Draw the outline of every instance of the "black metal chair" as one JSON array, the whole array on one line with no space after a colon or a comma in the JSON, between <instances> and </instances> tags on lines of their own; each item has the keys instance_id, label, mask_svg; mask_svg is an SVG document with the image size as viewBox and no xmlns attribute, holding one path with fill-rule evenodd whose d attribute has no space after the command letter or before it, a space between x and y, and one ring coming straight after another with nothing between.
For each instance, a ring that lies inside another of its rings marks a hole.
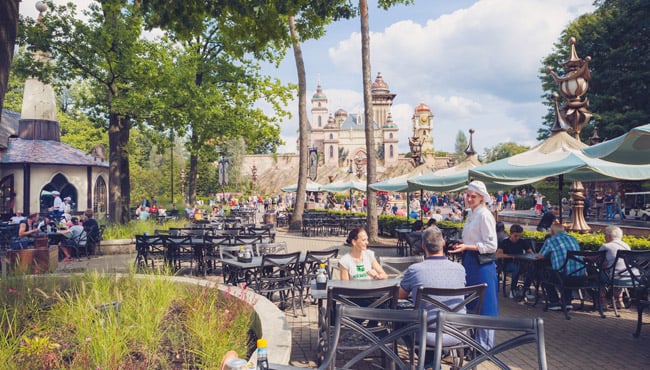
<instances>
[{"instance_id":1,"label":"black metal chair","mask_svg":"<svg viewBox=\"0 0 650 370\"><path fill-rule=\"evenodd\" d=\"M311 281L315 280L320 264L325 264L328 275L328 279L332 279L332 269L330 265L330 260L337 257L339 249L335 249L319 251L307 251L307 252L303 265L302 263L303 269L301 272L301 281L303 292L303 296L307 296L309 294L311 286Z\"/></svg>"},{"instance_id":2,"label":"black metal chair","mask_svg":"<svg viewBox=\"0 0 650 370\"><path fill-rule=\"evenodd\" d=\"M319 315L319 342L322 352L326 353L329 348L336 320L336 307L339 305L345 305L355 307L363 307L389 309L396 309L397 305L399 286L397 284L387 286L372 288L356 288L333 286L328 286L327 291L327 305ZM337 344L339 350L344 351L353 351L364 350L368 345L367 341L362 341L347 340L346 342ZM371 331L380 332L385 330L384 326L379 326L373 320L369 320L364 324Z\"/></svg>"},{"instance_id":3,"label":"black metal chair","mask_svg":"<svg viewBox=\"0 0 650 370\"><path fill-rule=\"evenodd\" d=\"M625 270L618 275L613 277L612 282L614 287L624 287L632 290L632 302L636 304L638 317L637 318L637 327L633 337L639 337L643 323L643 311L650 306L650 301L648 298L650 291L650 250L637 251L619 250L617 253L617 259L621 258L625 263ZM616 302L613 299L614 307Z\"/></svg>"},{"instance_id":4,"label":"black metal chair","mask_svg":"<svg viewBox=\"0 0 650 370\"><path fill-rule=\"evenodd\" d=\"M487 284L483 283L478 285L469 286L461 288L442 288L426 287L422 286L418 287L415 299L415 305L416 309L425 310L429 311L428 322L428 329L433 332L436 325L436 317L434 311L440 311L460 313L465 313L466 306L472 302L476 302L471 313L479 313L483 303L484 295ZM452 339L444 343L444 350L450 351L453 368L457 368L462 366L464 358L464 350L467 346ZM433 344L427 343L426 347L428 351L435 349Z\"/></svg>"},{"instance_id":5,"label":"black metal chair","mask_svg":"<svg viewBox=\"0 0 650 370\"><path fill-rule=\"evenodd\" d=\"M150 269L155 269L155 260L167 261L166 236L159 235L157 236L141 235L136 235L136 252L135 267L143 269L148 269L151 263Z\"/></svg>"},{"instance_id":6,"label":"black metal chair","mask_svg":"<svg viewBox=\"0 0 650 370\"><path fill-rule=\"evenodd\" d=\"M291 298L294 317L296 314L295 305L296 297L299 301L301 311L304 317L304 310L302 302L302 296L300 280L300 252L284 254L267 254L262 257L262 263L252 280L253 288L257 294L266 296L267 299L272 300L274 294L278 292L280 299L280 306L282 310L285 307L288 299Z\"/></svg>"},{"instance_id":7,"label":"black metal chair","mask_svg":"<svg viewBox=\"0 0 650 370\"><path fill-rule=\"evenodd\" d=\"M69 238L65 238L60 242L63 247L70 248L74 250L74 256L80 261L82 252L89 258L90 256L88 245L88 236L85 230L81 232L81 233L75 236Z\"/></svg>"},{"instance_id":8,"label":"black metal chair","mask_svg":"<svg viewBox=\"0 0 650 370\"><path fill-rule=\"evenodd\" d=\"M439 311L437 317L435 354L434 359L434 369L440 368L442 360L443 342L443 336L448 335L458 339L464 345L471 349L473 356L460 369L472 369L485 362L491 362L500 369L511 369L500 357L501 353L529 343L536 343L538 363L538 369L544 370L548 368L546 357L543 323L542 318L514 318L498 316L488 316ZM521 334L515 336L509 335L497 335L496 338L508 338L494 345L491 349L487 349L469 334L469 329L487 329L508 332L517 332Z\"/></svg>"},{"instance_id":9,"label":"black metal chair","mask_svg":"<svg viewBox=\"0 0 650 370\"><path fill-rule=\"evenodd\" d=\"M379 257L379 262L389 278L401 278L410 265L420 262L424 261L424 256L420 255L410 255L412 256L399 257L395 257L383 256Z\"/></svg>"},{"instance_id":10,"label":"black metal chair","mask_svg":"<svg viewBox=\"0 0 650 370\"><path fill-rule=\"evenodd\" d=\"M426 328L427 315L426 311L416 310L405 310L383 309L338 305L336 309L336 317L333 327L332 343L319 369L336 369L337 356L340 352L339 344L343 342L344 336L355 335L363 337L368 343L364 350L354 353L353 357L345 360L344 364L339 368L345 369L364 368L372 355L381 354L381 359L390 361L391 368L403 370L424 369L424 351L422 347L415 353L414 347L408 347L409 357L408 361L399 356L397 345L405 338L409 338L413 342L421 342L426 340ZM366 320L382 322L386 330L379 335L362 324Z\"/></svg>"},{"instance_id":11,"label":"black metal chair","mask_svg":"<svg viewBox=\"0 0 650 370\"><path fill-rule=\"evenodd\" d=\"M572 303L565 300L566 293L577 289L581 303L580 309L584 309L584 296L581 292L585 289L591 291L594 302L594 307L598 308L601 317L604 318L603 308L599 301L602 293L607 283L606 273L604 270L606 255L606 251L568 251L563 265L560 270L556 270L549 268L544 271L544 283L557 288L560 294L560 304L566 319L569 320L567 305ZM546 293L546 304L544 310L548 310L549 304L548 293ZM575 271L568 271L568 265L577 265Z\"/></svg>"}]
</instances>

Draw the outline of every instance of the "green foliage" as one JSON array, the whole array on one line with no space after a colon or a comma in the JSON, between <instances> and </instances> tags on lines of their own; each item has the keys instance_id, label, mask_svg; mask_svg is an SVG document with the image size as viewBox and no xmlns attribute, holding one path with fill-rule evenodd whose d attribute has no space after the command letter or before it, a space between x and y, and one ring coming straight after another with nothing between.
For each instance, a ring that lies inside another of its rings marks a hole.
<instances>
[{"instance_id":1,"label":"green foliage","mask_svg":"<svg viewBox=\"0 0 650 370\"><path fill-rule=\"evenodd\" d=\"M483 157L484 164L512 156L527 151L530 147L511 142L507 142L498 144L490 148L486 148Z\"/></svg>"},{"instance_id":2,"label":"green foliage","mask_svg":"<svg viewBox=\"0 0 650 370\"><path fill-rule=\"evenodd\" d=\"M592 79L586 96L589 100L589 107L594 115L591 124L583 129L581 136L585 139L591 136L594 126L598 126L598 133L601 138L613 138L622 134L637 126L646 124L650 115L650 107L647 103L647 87L650 83L650 73L647 67L650 63L650 28L647 21L650 17L650 2L643 0L605 0L597 2L598 8L593 13L583 15L569 25L554 45L554 51L543 60L544 69L540 70L540 78L549 110L544 119L546 127L539 130L538 138L543 139L550 135L549 129L553 122L552 102L550 98L551 92L559 90L544 66L550 66L560 75L566 74L561 64L570 57L569 38L574 36L577 40L576 47L579 57L592 56L590 66Z\"/></svg>"},{"instance_id":3,"label":"green foliage","mask_svg":"<svg viewBox=\"0 0 650 370\"><path fill-rule=\"evenodd\" d=\"M7 369L65 368L73 369L106 368L171 368L179 357L191 367L200 364L205 368L219 368L219 362L227 350L233 349L242 354L250 353L247 344L252 323L252 308L244 290L238 299L213 288L171 283L165 276L151 276L146 279L137 279L134 274L120 277L92 273L67 279L60 279L24 276L11 276L0 281L0 288L8 297L0 307L0 341L4 344L0 349L0 358Z\"/></svg>"},{"instance_id":4,"label":"green foliage","mask_svg":"<svg viewBox=\"0 0 650 370\"><path fill-rule=\"evenodd\" d=\"M456 137L454 150L454 159L459 162L463 160L466 156L465 151L467 149L468 145L468 140L463 130L459 130Z\"/></svg>"}]
</instances>

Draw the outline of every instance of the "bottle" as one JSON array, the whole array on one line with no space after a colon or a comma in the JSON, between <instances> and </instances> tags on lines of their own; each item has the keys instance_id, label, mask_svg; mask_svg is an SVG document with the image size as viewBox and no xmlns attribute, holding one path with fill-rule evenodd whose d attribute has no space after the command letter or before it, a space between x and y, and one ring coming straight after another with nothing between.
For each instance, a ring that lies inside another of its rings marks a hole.
<instances>
[{"instance_id":1,"label":"bottle","mask_svg":"<svg viewBox=\"0 0 650 370\"><path fill-rule=\"evenodd\" d=\"M327 282L327 276L324 263L320 263L318 271L317 269L316 279L316 283L317 289L325 289Z\"/></svg>"},{"instance_id":2,"label":"bottle","mask_svg":"<svg viewBox=\"0 0 650 370\"><path fill-rule=\"evenodd\" d=\"M256 370L269 370L268 354L267 349L267 340L263 338L257 339L257 361Z\"/></svg>"},{"instance_id":3,"label":"bottle","mask_svg":"<svg viewBox=\"0 0 650 370\"><path fill-rule=\"evenodd\" d=\"M238 254L238 258L240 259L244 259L244 246L242 245L239 250Z\"/></svg>"},{"instance_id":4,"label":"bottle","mask_svg":"<svg viewBox=\"0 0 650 370\"><path fill-rule=\"evenodd\" d=\"M244 251L244 259L248 260L252 258L252 252L250 248L245 248Z\"/></svg>"}]
</instances>

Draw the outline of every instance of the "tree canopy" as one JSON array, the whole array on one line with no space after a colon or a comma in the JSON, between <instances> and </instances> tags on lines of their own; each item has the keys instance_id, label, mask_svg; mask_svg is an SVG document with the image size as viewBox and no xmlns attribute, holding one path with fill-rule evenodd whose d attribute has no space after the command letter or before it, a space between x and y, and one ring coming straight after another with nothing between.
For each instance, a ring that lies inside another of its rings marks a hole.
<instances>
[{"instance_id":1,"label":"tree canopy","mask_svg":"<svg viewBox=\"0 0 650 370\"><path fill-rule=\"evenodd\" d=\"M582 140L586 141L597 126L600 138L611 138L621 135L635 127L650 122L650 106L647 92L650 85L650 2L643 0L600 0L596 2L598 8L592 13L583 15L567 26L554 46L554 51L543 60L544 68L540 77L549 109L544 118L545 127L539 130L538 139L549 137L554 115L550 94L559 89L546 70L546 66L550 66L561 74L562 64L570 55L569 37L577 38L576 48L580 58L591 56L590 67L592 79L586 96L589 100L593 117L590 124L582 132Z\"/></svg>"}]
</instances>

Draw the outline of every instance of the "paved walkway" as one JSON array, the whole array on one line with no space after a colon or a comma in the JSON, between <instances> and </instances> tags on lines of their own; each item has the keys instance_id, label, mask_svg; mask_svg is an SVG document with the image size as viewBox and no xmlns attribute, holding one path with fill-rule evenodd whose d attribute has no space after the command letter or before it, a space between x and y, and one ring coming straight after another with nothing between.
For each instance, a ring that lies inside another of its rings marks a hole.
<instances>
[{"instance_id":1,"label":"paved walkway","mask_svg":"<svg viewBox=\"0 0 650 370\"><path fill-rule=\"evenodd\" d=\"M640 339L633 338L636 322L636 312L631 309L623 309L621 317L616 318L612 311L607 311L605 319L601 319L597 312L571 311L571 320L566 320L561 312L543 312L541 303L535 308L499 295L501 316L524 317L540 317L544 318L547 358L550 369L593 369L597 368L630 369L650 368L650 325L643 328ZM306 303L305 308L306 315L294 317L290 309L285 310L293 336L291 365L303 367L316 367L317 307ZM58 267L60 272L83 271L88 269L112 272L123 272L128 271L133 262L135 255L113 255L96 257L78 262L63 263ZM279 230L277 240L286 241L291 251L304 250L320 250L339 245L341 256L348 250L342 246L343 237L330 238L318 237L307 238L297 234ZM528 345L508 354L509 364L514 369L531 369L536 367L536 358L533 345ZM375 251L380 255L395 255L395 248L380 248ZM395 239L386 239L387 244L394 245ZM209 280L220 280L220 277L209 276ZM645 321L650 323L650 316L646 314Z\"/></svg>"}]
</instances>

